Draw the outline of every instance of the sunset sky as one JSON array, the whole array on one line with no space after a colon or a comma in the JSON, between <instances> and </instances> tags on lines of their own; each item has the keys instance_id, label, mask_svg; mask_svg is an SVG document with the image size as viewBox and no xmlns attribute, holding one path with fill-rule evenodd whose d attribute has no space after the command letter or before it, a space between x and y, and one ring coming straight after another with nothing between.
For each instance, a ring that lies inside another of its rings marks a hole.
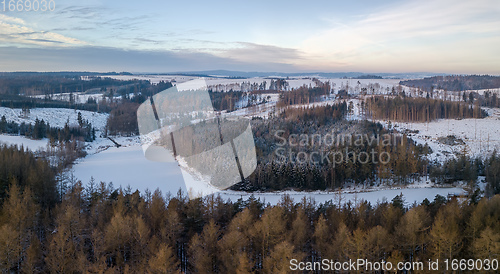
<instances>
[{"instance_id":1,"label":"sunset sky","mask_svg":"<svg viewBox=\"0 0 500 274\"><path fill-rule=\"evenodd\" d=\"M22 12L0 11L0 71L100 71L169 72L219 69L251 71L310 72L343 72L350 71L373 72L424 72L471 74L500 74L500 2L496 0L462 1L453 0L423 1L382 0L338 1L179 1L53 0L57 6L54 11Z\"/></svg>"}]
</instances>

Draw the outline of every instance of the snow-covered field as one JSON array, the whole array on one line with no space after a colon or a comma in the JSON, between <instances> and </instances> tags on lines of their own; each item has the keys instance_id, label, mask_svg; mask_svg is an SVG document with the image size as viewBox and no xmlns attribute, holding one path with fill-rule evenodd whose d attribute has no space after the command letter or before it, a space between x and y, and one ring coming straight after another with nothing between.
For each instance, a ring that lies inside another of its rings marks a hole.
<instances>
[{"instance_id":1,"label":"snow-covered field","mask_svg":"<svg viewBox=\"0 0 500 274\"><path fill-rule=\"evenodd\" d=\"M130 186L132 190L138 189L143 194L146 190L153 191L159 188L164 195L169 192L174 195L180 190L186 194L193 184L191 181L185 182L189 185L186 187L183 175L186 176L186 172L182 170L177 163L164 163L149 161L145 158L138 137L118 137L114 139L123 147L116 148L108 139L100 138L88 146L89 155L76 163L72 170L76 178L87 184L92 178L97 182L103 181L107 183L112 182L115 187L126 188ZM299 191L261 192L250 193L239 191L221 191L217 193L223 198L235 201L240 198L247 199L252 195L256 198L267 203L276 204L285 193L297 202L305 197L314 199L318 203L323 203L330 200L337 203L340 197L342 203L350 201L354 203L364 200L373 203L384 200L389 200L402 193L407 203L420 202L426 198L431 200L438 194L444 196L463 193L463 189L459 186L453 187L436 187L432 183L423 181L404 187L391 187L383 186L365 187L361 186L346 188L341 193L324 191L304 192ZM207 189L197 185L198 189Z\"/></svg>"},{"instance_id":2,"label":"snow-covered field","mask_svg":"<svg viewBox=\"0 0 500 274\"><path fill-rule=\"evenodd\" d=\"M399 130L418 130L418 133L409 134L412 139L421 144L427 143L433 151L431 158L441 160L454 155L465 153L470 156L475 157L487 157L495 150L500 151L500 116L498 112L492 115L483 119L464 119L460 120L448 119L443 119L427 123L392 123ZM463 141L454 145L448 145L439 140L451 135Z\"/></svg>"},{"instance_id":3,"label":"snow-covered field","mask_svg":"<svg viewBox=\"0 0 500 274\"><path fill-rule=\"evenodd\" d=\"M8 122L15 122L19 124L23 123L30 124L34 124L36 119L43 120L49 123L51 127L56 127L63 128L68 121L70 126L78 126L78 121L77 119L79 111L82 115L82 118L89 121L98 132L104 130L108 116L108 114L105 114L88 111L59 108L38 108L30 109L28 113L23 113L22 109L15 109L4 107L0 107L0 117L5 116ZM33 151L44 150L47 148L48 139L34 140L21 136L16 136L0 134L0 143L11 145L18 145Z\"/></svg>"},{"instance_id":4,"label":"snow-covered field","mask_svg":"<svg viewBox=\"0 0 500 274\"><path fill-rule=\"evenodd\" d=\"M47 148L48 141L47 139L37 140L32 140L27 138L23 136L16 136L0 134L0 144L5 144L9 146L13 145L17 145L19 149L22 145L24 149L27 149L33 151L43 150Z\"/></svg>"},{"instance_id":5,"label":"snow-covered field","mask_svg":"<svg viewBox=\"0 0 500 274\"><path fill-rule=\"evenodd\" d=\"M43 120L49 123L51 127L58 127L63 128L68 121L70 126L74 126L78 125L77 117L79 111L81 113L84 120L88 120L98 131L105 129L108 114L79 110L60 108L38 108L30 109L28 113L24 114L22 109L15 109L4 107L0 107L0 117L5 116L7 121L13 121L20 124L21 122L34 124L36 119Z\"/></svg>"},{"instance_id":6,"label":"snow-covered field","mask_svg":"<svg viewBox=\"0 0 500 274\"><path fill-rule=\"evenodd\" d=\"M476 157L488 157L495 150L500 152L500 109L496 108L482 108L488 112L488 117L481 119L441 119L427 123L405 122L397 122L391 121L390 126L403 133L405 133L419 144L423 145L427 143L434 152L428 157L433 160L443 161L450 157L454 157L465 152L467 156ZM346 119L355 120L363 119L361 112L359 99L349 99L347 103L353 102L353 113L348 115ZM453 145L447 144L442 140L449 136L454 136L459 141ZM324 101L326 102L313 103L309 105L324 105L333 103L333 101ZM377 121L386 127L389 127L389 121Z\"/></svg>"}]
</instances>

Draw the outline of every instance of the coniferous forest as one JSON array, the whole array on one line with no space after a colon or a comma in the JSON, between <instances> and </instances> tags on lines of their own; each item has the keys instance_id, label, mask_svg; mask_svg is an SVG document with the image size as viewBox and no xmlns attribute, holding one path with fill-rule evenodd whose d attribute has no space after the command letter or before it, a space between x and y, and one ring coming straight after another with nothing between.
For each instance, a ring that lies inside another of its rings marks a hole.
<instances>
[{"instance_id":1,"label":"coniferous forest","mask_svg":"<svg viewBox=\"0 0 500 274\"><path fill-rule=\"evenodd\" d=\"M439 119L454 119L477 118L483 118L487 116L487 112L481 109L478 104L474 105L466 103L453 101L447 101L438 99L399 97L391 98L377 97L372 97L366 102L369 115L374 119L389 119L393 121L418 122L427 122Z\"/></svg>"},{"instance_id":2,"label":"coniferous forest","mask_svg":"<svg viewBox=\"0 0 500 274\"><path fill-rule=\"evenodd\" d=\"M165 273L198 274L370 273L383 274L454 273L500 273L500 0L372 1L210 1L0 0L0 274L50 273L155 274Z\"/></svg>"},{"instance_id":3,"label":"coniferous forest","mask_svg":"<svg viewBox=\"0 0 500 274\"><path fill-rule=\"evenodd\" d=\"M343 202L340 195L330 202L319 204L309 199L294 202L286 194L276 206L270 206L252 198L230 202L214 196L190 200L181 194L162 196L161 192L140 194L129 190L115 189L111 185L91 183L86 189L77 181L54 203L47 203L35 189L36 183L20 185L13 182L2 202L0 224L0 268L5 272L40 273L102 273L106 272L135 273L285 273L290 271L290 260L306 261L320 261L327 259L341 262L363 258L373 262L422 262L439 259L443 270L445 258L490 259L497 259L500 252L500 196L478 200L473 198L448 198L437 195L433 201L425 200L419 204L407 204L403 195L398 196L391 201L382 201L376 204ZM44 195L57 195L53 191Z\"/></svg>"},{"instance_id":4,"label":"coniferous forest","mask_svg":"<svg viewBox=\"0 0 500 274\"><path fill-rule=\"evenodd\" d=\"M434 88L441 89L459 91L470 90L485 89L498 88L500 85L500 76L482 75L450 75L448 76L438 76L428 77L421 79L416 79L400 81L400 84L413 87L418 87L423 89L429 91L433 90Z\"/></svg>"}]
</instances>

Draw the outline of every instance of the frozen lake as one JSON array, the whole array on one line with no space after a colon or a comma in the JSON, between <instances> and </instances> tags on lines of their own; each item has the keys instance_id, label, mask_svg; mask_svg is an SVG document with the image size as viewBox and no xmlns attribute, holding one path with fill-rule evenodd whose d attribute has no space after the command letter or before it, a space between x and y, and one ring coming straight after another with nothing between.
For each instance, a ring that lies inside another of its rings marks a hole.
<instances>
[{"instance_id":1,"label":"frozen lake","mask_svg":"<svg viewBox=\"0 0 500 274\"><path fill-rule=\"evenodd\" d=\"M87 156L79 161L73 168L74 175L85 185L90 181L92 176L96 182L102 181L107 183L112 182L115 188L121 185L124 189L129 185L133 190L138 189L142 194L147 189L153 191L159 188L164 194L169 191L175 194L180 188L185 194L186 190L180 168L176 163L163 163L150 161L146 159L140 146L119 147L121 148L112 147L102 152Z\"/></svg>"},{"instance_id":2,"label":"frozen lake","mask_svg":"<svg viewBox=\"0 0 500 274\"><path fill-rule=\"evenodd\" d=\"M92 176L98 182L103 181L107 183L112 181L115 188L121 186L125 188L130 185L133 191L137 189L143 194L147 188L151 191L160 189L164 195L169 192L175 195L180 188L186 194L186 189L180 168L176 163L163 163L150 161L145 158L140 146L136 145L128 147L110 148L102 152L87 156L73 167L75 177L81 180L84 184L88 184ZM463 193L463 188L441 188L419 185L414 188L390 189L383 189L345 193L340 194L342 202L352 201L357 202L364 200L375 203L384 199L391 200L402 192L408 205L414 202L419 203L426 198L432 201L437 194L446 196L450 193ZM319 203L323 203L329 200L338 201L339 197L337 192L316 191L312 192L282 191L269 193L253 193L255 197L267 203L276 204L281 198L283 194L288 194L298 203L304 196L313 198ZM240 198L248 199L252 194L238 191L220 191L221 198L235 200Z\"/></svg>"}]
</instances>

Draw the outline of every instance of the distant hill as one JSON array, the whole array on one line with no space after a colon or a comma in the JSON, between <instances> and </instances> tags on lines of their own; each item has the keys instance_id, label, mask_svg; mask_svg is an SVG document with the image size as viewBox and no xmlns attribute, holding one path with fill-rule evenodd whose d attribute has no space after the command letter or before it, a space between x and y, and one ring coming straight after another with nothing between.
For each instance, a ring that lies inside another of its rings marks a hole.
<instances>
[{"instance_id":1,"label":"distant hill","mask_svg":"<svg viewBox=\"0 0 500 274\"><path fill-rule=\"evenodd\" d=\"M487 89L500 88L500 76L480 75L453 75L451 76L437 76L420 79L401 81L400 80L400 84L412 87L417 87L422 89L428 91L434 88L440 89L444 89L452 91L461 91L468 90Z\"/></svg>"},{"instance_id":2,"label":"distant hill","mask_svg":"<svg viewBox=\"0 0 500 274\"><path fill-rule=\"evenodd\" d=\"M98 72L76 71L44 72L32 72L28 71L12 72L0 72L0 78L4 78L24 76L53 76L68 77L91 76L129 75L181 75L199 77L235 78L271 77L279 77L283 78L290 77L311 77L334 78L368 79L416 79L433 76L444 76L448 74L425 72L403 73L377 73L355 72L296 72L292 73L278 72L252 72L221 70L208 70L206 71L186 71L159 73L151 72Z\"/></svg>"},{"instance_id":3,"label":"distant hill","mask_svg":"<svg viewBox=\"0 0 500 274\"><path fill-rule=\"evenodd\" d=\"M383 79L383 77L376 75L362 75L360 76L354 78L356 79Z\"/></svg>"},{"instance_id":4,"label":"distant hill","mask_svg":"<svg viewBox=\"0 0 500 274\"><path fill-rule=\"evenodd\" d=\"M206 71L192 71L176 72L162 73L160 74L175 75L204 76L212 76L234 78L270 77L274 76L275 77L313 77L336 78L370 79L380 79L384 78L393 79L414 79L438 75L447 75L440 73L423 72L407 73L376 73L376 75L364 72L296 72L292 73L276 72L248 72L224 70L210 70ZM378 77L376 78L359 78L361 77Z\"/></svg>"},{"instance_id":5,"label":"distant hill","mask_svg":"<svg viewBox=\"0 0 500 274\"><path fill-rule=\"evenodd\" d=\"M108 72L104 73L100 72L73 71L48 72L21 71L17 72L0 72L0 77L8 77L31 76L57 76L68 77L91 76L96 76L117 75L133 75L132 73L128 72Z\"/></svg>"}]
</instances>

